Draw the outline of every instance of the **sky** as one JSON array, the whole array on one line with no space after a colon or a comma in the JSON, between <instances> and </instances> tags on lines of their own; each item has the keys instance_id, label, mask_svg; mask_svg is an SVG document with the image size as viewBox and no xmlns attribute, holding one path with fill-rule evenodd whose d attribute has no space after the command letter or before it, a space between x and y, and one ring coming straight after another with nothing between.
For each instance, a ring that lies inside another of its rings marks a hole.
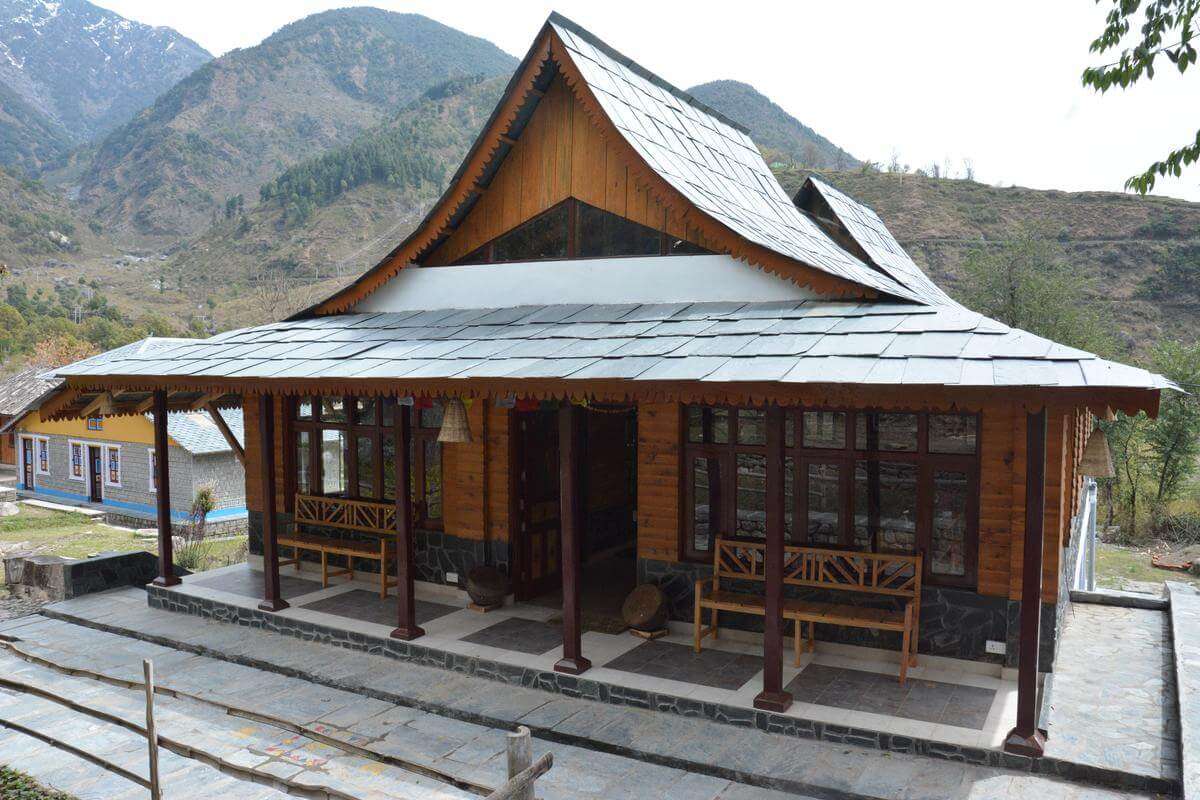
<instances>
[{"instance_id":1,"label":"sky","mask_svg":"<svg viewBox=\"0 0 1200 800\"><path fill-rule=\"evenodd\" d=\"M1193 138L1200 123L1200 67L1180 77L1164 59L1154 81L1101 95L1080 84L1083 67L1115 59L1092 56L1087 47L1101 29L1111 0L992 0L859 0L853 3L739 1L735 3L560 0L556 3L405 0L379 0L370 4L393 11L419 13L492 42L515 56L522 56L551 10L559 11L670 82L684 88L715 79L737 79L753 85L792 115L860 159L925 168L935 162L960 175L967 160L979 181L1044 189L1122 191L1124 180ZM97 0L100 4L136 21L172 27L215 54L254 45L287 22L345 4L318 0ZM1161 181L1156 193L1200 201L1199 164L1179 180Z\"/></svg>"}]
</instances>

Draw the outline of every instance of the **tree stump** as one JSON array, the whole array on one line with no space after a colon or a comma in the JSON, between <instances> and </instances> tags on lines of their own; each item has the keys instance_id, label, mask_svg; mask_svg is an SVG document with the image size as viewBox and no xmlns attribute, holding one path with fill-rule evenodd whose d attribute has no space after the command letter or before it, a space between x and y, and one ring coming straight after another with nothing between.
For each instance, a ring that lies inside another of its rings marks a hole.
<instances>
[{"instance_id":1,"label":"tree stump","mask_svg":"<svg viewBox=\"0 0 1200 800\"><path fill-rule=\"evenodd\" d=\"M492 566L481 565L473 567L468 571L466 581L466 590L473 604L481 608L488 609L498 607L502 605L508 593L508 580L504 574Z\"/></svg>"},{"instance_id":2,"label":"tree stump","mask_svg":"<svg viewBox=\"0 0 1200 800\"><path fill-rule=\"evenodd\" d=\"M622 607L622 617L626 624L635 631L648 632L658 631L665 628L668 617L668 609L666 597L658 586L651 584L643 584L636 587L625 600Z\"/></svg>"}]
</instances>

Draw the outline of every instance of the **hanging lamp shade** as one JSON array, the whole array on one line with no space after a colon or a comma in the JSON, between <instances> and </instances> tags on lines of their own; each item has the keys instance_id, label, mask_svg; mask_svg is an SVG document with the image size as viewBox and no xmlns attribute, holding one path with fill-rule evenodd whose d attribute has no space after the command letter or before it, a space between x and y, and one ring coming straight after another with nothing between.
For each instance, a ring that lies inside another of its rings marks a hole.
<instances>
[{"instance_id":1,"label":"hanging lamp shade","mask_svg":"<svg viewBox=\"0 0 1200 800\"><path fill-rule=\"evenodd\" d=\"M442 423L437 440L441 443L472 443L472 438L468 420L466 407L460 398L452 398L445 402Z\"/></svg>"},{"instance_id":2,"label":"hanging lamp shade","mask_svg":"<svg viewBox=\"0 0 1200 800\"><path fill-rule=\"evenodd\" d=\"M1093 431L1086 444L1080 463L1080 472L1085 475L1100 478L1110 478L1116 476L1106 436L1101 428L1097 427Z\"/></svg>"}]
</instances>

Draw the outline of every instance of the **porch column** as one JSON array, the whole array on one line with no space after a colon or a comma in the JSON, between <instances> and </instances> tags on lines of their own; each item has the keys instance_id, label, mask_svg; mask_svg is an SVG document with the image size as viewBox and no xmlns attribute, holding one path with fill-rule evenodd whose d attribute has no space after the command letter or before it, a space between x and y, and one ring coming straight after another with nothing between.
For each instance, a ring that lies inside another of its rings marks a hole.
<instances>
[{"instance_id":1,"label":"porch column","mask_svg":"<svg viewBox=\"0 0 1200 800\"><path fill-rule=\"evenodd\" d=\"M264 582L264 600L257 606L263 610L275 612L287 608L289 604L280 595L277 541L275 449L274 420L274 397L267 393L259 394L259 426L260 476L262 507L262 527Z\"/></svg>"},{"instance_id":2,"label":"porch column","mask_svg":"<svg viewBox=\"0 0 1200 800\"><path fill-rule=\"evenodd\" d=\"M763 690L754 698L754 708L777 712L785 711L792 703L792 695L783 689L782 680L782 612L785 502L784 493L785 468L784 455L784 410L776 404L766 408L766 495L765 499L766 531L764 575L765 579L765 611L763 640L764 654Z\"/></svg>"},{"instance_id":3,"label":"porch column","mask_svg":"<svg viewBox=\"0 0 1200 800\"><path fill-rule=\"evenodd\" d=\"M169 465L169 440L167 430L167 394L165 390L156 390L153 395L153 410L155 441L156 504L158 535L158 576L153 580L154 585L167 587L179 584L181 579L174 575L172 530L170 504Z\"/></svg>"},{"instance_id":4,"label":"porch column","mask_svg":"<svg viewBox=\"0 0 1200 800\"><path fill-rule=\"evenodd\" d=\"M567 399L559 409L559 442L560 543L561 559L563 638L563 656L554 666L555 671L578 675L590 668L591 662L582 655L579 587L581 567L580 519L581 515L579 471L578 409Z\"/></svg>"},{"instance_id":5,"label":"porch column","mask_svg":"<svg viewBox=\"0 0 1200 800\"><path fill-rule=\"evenodd\" d=\"M410 472L411 427L412 406L397 404L396 411L395 486L396 548L396 566L398 613L398 623L390 636L404 640L411 640L424 635L425 631L416 624L414 588L414 545L413 541Z\"/></svg>"},{"instance_id":6,"label":"porch column","mask_svg":"<svg viewBox=\"0 0 1200 800\"><path fill-rule=\"evenodd\" d=\"M1044 522L1047 416L1045 408L1027 414L1027 452L1024 532L1019 645L1017 722L1005 740L1004 748L1007 752L1039 758L1044 753L1045 737L1037 728L1037 687L1039 655Z\"/></svg>"}]
</instances>

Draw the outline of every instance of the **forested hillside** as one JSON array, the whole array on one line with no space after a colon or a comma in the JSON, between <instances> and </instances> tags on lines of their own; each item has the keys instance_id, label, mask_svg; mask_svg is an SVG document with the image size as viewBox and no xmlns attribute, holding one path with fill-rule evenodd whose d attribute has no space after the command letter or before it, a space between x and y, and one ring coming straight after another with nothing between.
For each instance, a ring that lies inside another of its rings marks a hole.
<instances>
[{"instance_id":1,"label":"forested hillside","mask_svg":"<svg viewBox=\"0 0 1200 800\"><path fill-rule=\"evenodd\" d=\"M432 86L457 76L509 74L516 61L493 45L420 16L359 8L324 12L286 26L256 47L233 51L203 66L102 142L82 180L81 201L108 231L157 245L198 234L219 218L230 199L247 207L257 202L260 187L294 164L344 144L381 123Z\"/></svg>"}]
</instances>

